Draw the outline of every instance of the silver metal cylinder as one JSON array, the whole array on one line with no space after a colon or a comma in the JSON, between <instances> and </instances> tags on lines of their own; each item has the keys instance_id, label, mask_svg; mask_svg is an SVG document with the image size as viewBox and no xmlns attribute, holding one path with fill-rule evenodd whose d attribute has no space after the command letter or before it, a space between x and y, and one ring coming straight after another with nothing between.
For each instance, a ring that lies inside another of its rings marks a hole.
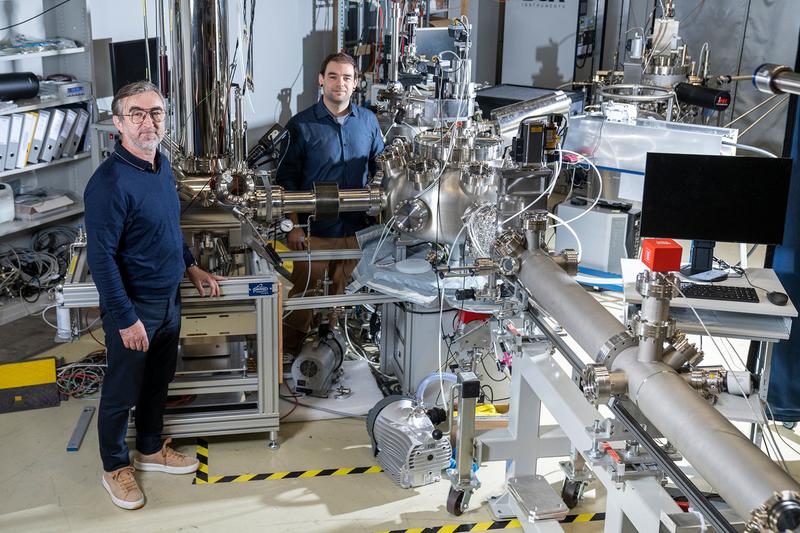
<instances>
[{"instance_id":1,"label":"silver metal cylinder","mask_svg":"<svg viewBox=\"0 0 800 533\"><path fill-rule=\"evenodd\" d=\"M570 334L583 349L592 357L599 353L600 349L607 340L625 330L624 325L615 318L592 297L548 256L538 251L523 252L521 256L521 267L518 276L519 280L537 302L551 314Z\"/></svg>"},{"instance_id":2,"label":"silver metal cylinder","mask_svg":"<svg viewBox=\"0 0 800 533\"><path fill-rule=\"evenodd\" d=\"M647 297L643 299L641 313L643 318L649 322L662 322L667 320L669 316L669 300L664 300L653 297Z\"/></svg>"},{"instance_id":3,"label":"silver metal cylinder","mask_svg":"<svg viewBox=\"0 0 800 533\"><path fill-rule=\"evenodd\" d=\"M692 465L745 520L775 493L785 490L797 491L800 486L699 395L671 367L659 362L640 362L637 348L630 348L621 352L613 361L612 370L624 371L628 379L628 394L645 416L673 443ZM591 354L597 353L605 340L624 331L624 327L591 296L541 252L526 251L522 255L522 267L518 278L534 299L560 323L584 350Z\"/></svg>"},{"instance_id":4,"label":"silver metal cylinder","mask_svg":"<svg viewBox=\"0 0 800 533\"><path fill-rule=\"evenodd\" d=\"M281 216L286 213L316 213L319 206L317 194L313 191L285 191L276 186L272 191L271 195L272 213L277 217ZM347 189L338 191L338 212L375 212L383 207L385 199L381 190L377 188L365 188L363 189Z\"/></svg>"},{"instance_id":5,"label":"silver metal cylinder","mask_svg":"<svg viewBox=\"0 0 800 533\"><path fill-rule=\"evenodd\" d=\"M636 32L631 40L630 53L629 58L632 60L641 60L643 55L644 45L644 37Z\"/></svg>"},{"instance_id":6,"label":"silver metal cylinder","mask_svg":"<svg viewBox=\"0 0 800 533\"><path fill-rule=\"evenodd\" d=\"M644 338L640 340L639 349L639 360L645 362L649 362L660 361L663 355L663 343L657 339L649 338Z\"/></svg>"},{"instance_id":7,"label":"silver metal cylinder","mask_svg":"<svg viewBox=\"0 0 800 533\"><path fill-rule=\"evenodd\" d=\"M376 191L369 189L355 189L351 190L339 190L339 212L351 212L368 211L375 207L375 202L380 208L380 196L376 197Z\"/></svg>"},{"instance_id":8,"label":"silver metal cylinder","mask_svg":"<svg viewBox=\"0 0 800 533\"><path fill-rule=\"evenodd\" d=\"M227 18L227 0L174 0L173 69L176 88L176 116L179 129L176 138L188 159L197 160L187 172L204 169L212 172L227 165L220 163L229 157L229 111L228 100L229 72Z\"/></svg>"},{"instance_id":9,"label":"silver metal cylinder","mask_svg":"<svg viewBox=\"0 0 800 533\"><path fill-rule=\"evenodd\" d=\"M316 198L313 191L284 191L282 198L282 207L284 212L305 213L313 213L316 207Z\"/></svg>"},{"instance_id":10,"label":"silver metal cylinder","mask_svg":"<svg viewBox=\"0 0 800 533\"><path fill-rule=\"evenodd\" d=\"M800 73L795 72L788 66L773 64L763 64L756 69L753 75L753 83L759 91L772 94L788 93L789 94L800 95Z\"/></svg>"},{"instance_id":11,"label":"silver metal cylinder","mask_svg":"<svg viewBox=\"0 0 800 533\"><path fill-rule=\"evenodd\" d=\"M402 2L399 0L392 0L392 4L390 14L391 32L390 49L390 60L388 78L390 83L396 83L399 77L400 39L400 35L402 24Z\"/></svg>"},{"instance_id":12,"label":"silver metal cylinder","mask_svg":"<svg viewBox=\"0 0 800 533\"><path fill-rule=\"evenodd\" d=\"M557 114L568 114L572 100L562 91L556 91L555 93L530 100L513 104L496 109L491 112L491 119L495 124L498 133L506 138L515 135L521 122L527 118Z\"/></svg>"},{"instance_id":13,"label":"silver metal cylinder","mask_svg":"<svg viewBox=\"0 0 800 533\"><path fill-rule=\"evenodd\" d=\"M612 369L624 371L628 379L630 396L645 416L655 424L658 428L692 465L720 494L729 505L747 521L752 512L773 496L776 491L787 490L797 491L800 486L727 420L668 366L658 362L644 363L639 361L636 348L621 353L614 361Z\"/></svg>"},{"instance_id":14,"label":"silver metal cylinder","mask_svg":"<svg viewBox=\"0 0 800 533\"><path fill-rule=\"evenodd\" d=\"M246 148L245 143L246 128L243 116L242 101L242 95L239 85L233 86L232 96L235 113L235 119L233 131L233 152L234 156L233 160L236 165L243 163L245 159L245 152Z\"/></svg>"},{"instance_id":15,"label":"silver metal cylinder","mask_svg":"<svg viewBox=\"0 0 800 533\"><path fill-rule=\"evenodd\" d=\"M71 316L70 309L61 307L56 307L57 331L56 335L59 340L66 341L71 340L72 336Z\"/></svg>"}]
</instances>

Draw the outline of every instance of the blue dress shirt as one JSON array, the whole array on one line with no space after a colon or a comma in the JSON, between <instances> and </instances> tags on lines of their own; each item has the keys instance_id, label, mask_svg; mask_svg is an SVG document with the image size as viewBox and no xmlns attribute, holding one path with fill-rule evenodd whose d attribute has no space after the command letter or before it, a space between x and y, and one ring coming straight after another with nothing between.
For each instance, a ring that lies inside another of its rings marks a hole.
<instances>
[{"instance_id":1,"label":"blue dress shirt","mask_svg":"<svg viewBox=\"0 0 800 533\"><path fill-rule=\"evenodd\" d=\"M289 139L277 171L276 182L287 191L313 190L314 182L336 182L340 189L363 188L377 169L375 159L385 148L376 116L369 110L352 104L343 125L338 122L320 99L316 104L295 115L287 125ZM338 220L312 221L311 236L338 237L350 236L367 225L365 213L341 213Z\"/></svg>"}]
</instances>

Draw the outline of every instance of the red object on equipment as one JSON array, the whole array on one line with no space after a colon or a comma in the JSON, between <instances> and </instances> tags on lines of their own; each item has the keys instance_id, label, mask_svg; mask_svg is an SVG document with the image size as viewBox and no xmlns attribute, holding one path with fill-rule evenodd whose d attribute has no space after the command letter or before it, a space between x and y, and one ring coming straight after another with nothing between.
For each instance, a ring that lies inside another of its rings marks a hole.
<instances>
[{"instance_id":1,"label":"red object on equipment","mask_svg":"<svg viewBox=\"0 0 800 533\"><path fill-rule=\"evenodd\" d=\"M489 319L493 315L489 314L479 313L461 310L459 313L459 321L463 324L467 324L473 321L480 320L485 320Z\"/></svg>"},{"instance_id":2,"label":"red object on equipment","mask_svg":"<svg viewBox=\"0 0 800 533\"><path fill-rule=\"evenodd\" d=\"M679 271L681 265L682 247L672 239L654 238L652 239L644 239L642 242L642 253L641 260L652 272L670 272Z\"/></svg>"}]
</instances>

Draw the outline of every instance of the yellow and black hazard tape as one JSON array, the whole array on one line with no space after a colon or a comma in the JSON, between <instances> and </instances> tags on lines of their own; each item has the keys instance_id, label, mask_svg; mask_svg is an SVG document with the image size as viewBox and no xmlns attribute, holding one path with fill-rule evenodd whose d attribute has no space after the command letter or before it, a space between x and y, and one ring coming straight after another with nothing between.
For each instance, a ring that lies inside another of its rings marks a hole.
<instances>
[{"instance_id":1,"label":"yellow and black hazard tape","mask_svg":"<svg viewBox=\"0 0 800 533\"><path fill-rule=\"evenodd\" d=\"M263 481L272 480L338 476L379 473L383 471L381 467L374 466L349 467L313 470L290 471L255 474L251 474L216 476L210 476L208 468L209 462L209 445L207 439L197 438L196 444L197 448L196 456L200 464L192 484L239 483L253 481Z\"/></svg>"},{"instance_id":2,"label":"yellow and black hazard tape","mask_svg":"<svg viewBox=\"0 0 800 533\"><path fill-rule=\"evenodd\" d=\"M240 483L254 481L267 481L285 479L291 479L348 475L381 473L382 469L378 466L364 466L362 467L352 467L312 470L298 471L290 471L256 474L229 475L223 476L207 476L205 482L195 478L195 484Z\"/></svg>"},{"instance_id":3,"label":"yellow and black hazard tape","mask_svg":"<svg viewBox=\"0 0 800 533\"><path fill-rule=\"evenodd\" d=\"M197 450L196 453L196 457L200 464L196 473L195 479L193 480L193 484L204 483L208 482L208 476L209 472L208 467L209 461L208 457L209 453L208 448L208 440L201 438L197 438L196 443Z\"/></svg>"},{"instance_id":4,"label":"yellow and black hazard tape","mask_svg":"<svg viewBox=\"0 0 800 533\"><path fill-rule=\"evenodd\" d=\"M380 532L381 533L460 533L522 528L522 525L519 520L514 519L512 520L490 521L485 522L461 524L452 524L423 528L402 529ZM605 520L605 513L585 513L581 514L569 515L558 522L563 523L573 523L599 521Z\"/></svg>"},{"instance_id":5,"label":"yellow and black hazard tape","mask_svg":"<svg viewBox=\"0 0 800 533\"><path fill-rule=\"evenodd\" d=\"M605 513L582 513L584 514L567 515L564 519L560 520L560 523L577 523L582 522L605 521Z\"/></svg>"}]
</instances>

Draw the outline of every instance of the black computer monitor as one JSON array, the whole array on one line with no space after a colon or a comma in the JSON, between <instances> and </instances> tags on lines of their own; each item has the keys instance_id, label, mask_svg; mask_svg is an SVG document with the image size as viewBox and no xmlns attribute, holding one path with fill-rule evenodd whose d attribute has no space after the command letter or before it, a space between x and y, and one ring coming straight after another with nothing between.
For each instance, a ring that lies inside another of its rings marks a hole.
<instances>
[{"instance_id":1,"label":"black computer monitor","mask_svg":"<svg viewBox=\"0 0 800 533\"><path fill-rule=\"evenodd\" d=\"M113 90L115 95L120 88L130 83L147 79L147 57L145 53L145 39L109 43L109 49ZM150 61L150 80L158 86L159 77L158 38L148 38L148 50Z\"/></svg>"},{"instance_id":2,"label":"black computer monitor","mask_svg":"<svg viewBox=\"0 0 800 533\"><path fill-rule=\"evenodd\" d=\"M716 241L776 245L782 243L786 215L792 160L785 158L743 157L657 153L648 153L644 181L641 226L641 237L656 237L692 240L691 265L683 274L695 275L712 270L713 248Z\"/></svg>"}]
</instances>

